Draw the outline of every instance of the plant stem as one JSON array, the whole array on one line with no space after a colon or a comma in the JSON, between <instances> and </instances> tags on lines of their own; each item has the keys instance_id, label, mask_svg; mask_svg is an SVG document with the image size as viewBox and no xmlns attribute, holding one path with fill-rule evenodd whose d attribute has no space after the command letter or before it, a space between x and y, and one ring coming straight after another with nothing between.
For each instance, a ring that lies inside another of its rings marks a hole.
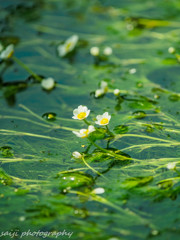
<instances>
[{"instance_id":1,"label":"plant stem","mask_svg":"<svg viewBox=\"0 0 180 240\"><path fill-rule=\"evenodd\" d=\"M107 125L105 126L107 131L107 132L110 136L114 137L114 135L109 129Z\"/></svg>"},{"instance_id":2,"label":"plant stem","mask_svg":"<svg viewBox=\"0 0 180 240\"><path fill-rule=\"evenodd\" d=\"M24 69L37 80L40 81L43 79L36 74L26 65L20 60L14 56L12 56L12 59L19 65Z\"/></svg>"},{"instance_id":3,"label":"plant stem","mask_svg":"<svg viewBox=\"0 0 180 240\"><path fill-rule=\"evenodd\" d=\"M90 123L85 119L82 120L86 123L84 124L87 124L89 127Z\"/></svg>"},{"instance_id":4,"label":"plant stem","mask_svg":"<svg viewBox=\"0 0 180 240\"><path fill-rule=\"evenodd\" d=\"M35 134L26 132L20 132L12 130L0 129L0 135L6 135L21 136L27 136L41 138L47 139L54 140L58 141L63 142L66 140L57 138L44 135Z\"/></svg>"},{"instance_id":5,"label":"plant stem","mask_svg":"<svg viewBox=\"0 0 180 240\"><path fill-rule=\"evenodd\" d=\"M87 154L89 150L92 145L92 144L91 142L87 148L84 153L86 153Z\"/></svg>"},{"instance_id":6,"label":"plant stem","mask_svg":"<svg viewBox=\"0 0 180 240\"><path fill-rule=\"evenodd\" d=\"M67 192L74 194L80 195L91 199L91 200L96 201L100 203L104 204L113 208L121 212L123 213L121 214L131 214L131 216L135 215L134 213L129 210L124 211L122 208L112 203L106 199L104 198L91 193L90 194L81 192L79 191L70 190Z\"/></svg>"},{"instance_id":7,"label":"plant stem","mask_svg":"<svg viewBox=\"0 0 180 240\"><path fill-rule=\"evenodd\" d=\"M105 178L106 180L107 178L102 175L104 174L101 174L101 173L97 171L93 168L85 161L84 156L82 156L82 159L85 165L94 172L99 175Z\"/></svg>"},{"instance_id":8,"label":"plant stem","mask_svg":"<svg viewBox=\"0 0 180 240\"><path fill-rule=\"evenodd\" d=\"M115 157L119 159L119 160L123 160L123 161L127 160L131 160L133 159L123 156L121 156L112 152L110 152L110 151L103 148L98 145L89 138L88 138L91 143L97 148L101 150L103 152L107 153L107 154Z\"/></svg>"},{"instance_id":9,"label":"plant stem","mask_svg":"<svg viewBox=\"0 0 180 240\"><path fill-rule=\"evenodd\" d=\"M121 135L123 134L120 134L116 135L116 137L115 141L117 141L117 140L122 138L125 137L131 137L144 138L153 140L160 141L168 143L179 143L176 141L172 141L158 138L145 135L131 134L127 134Z\"/></svg>"}]
</instances>

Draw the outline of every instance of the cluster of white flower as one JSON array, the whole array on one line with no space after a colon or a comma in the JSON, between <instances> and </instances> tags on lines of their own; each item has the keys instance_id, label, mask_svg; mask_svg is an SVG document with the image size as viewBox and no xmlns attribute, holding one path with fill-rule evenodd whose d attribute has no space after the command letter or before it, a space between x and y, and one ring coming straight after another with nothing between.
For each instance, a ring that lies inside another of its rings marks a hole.
<instances>
[{"instance_id":1,"label":"cluster of white flower","mask_svg":"<svg viewBox=\"0 0 180 240\"><path fill-rule=\"evenodd\" d=\"M96 57L100 55L100 48L96 46L94 46L90 48L90 53L91 55ZM103 51L103 55L108 56L110 56L113 52L111 47L108 46L104 48Z\"/></svg>"},{"instance_id":2,"label":"cluster of white flower","mask_svg":"<svg viewBox=\"0 0 180 240\"><path fill-rule=\"evenodd\" d=\"M0 59L3 60L9 59L13 54L14 52L14 46L15 45L11 44L4 48L2 44L0 42Z\"/></svg>"},{"instance_id":3,"label":"cluster of white flower","mask_svg":"<svg viewBox=\"0 0 180 240\"><path fill-rule=\"evenodd\" d=\"M105 81L101 81L100 85L100 89L99 87L95 92L95 97L98 98L102 96L107 93L109 89L108 88L108 83ZM120 94L120 90L118 89L114 89L113 92L115 96L119 96Z\"/></svg>"},{"instance_id":4,"label":"cluster of white flower","mask_svg":"<svg viewBox=\"0 0 180 240\"><path fill-rule=\"evenodd\" d=\"M77 109L74 109L73 114L75 116L71 117L74 119L81 120L85 119L89 116L90 112L90 110L85 106L80 105ZM88 137L88 135L94 131L95 131L95 127L93 125L89 125L87 129L82 129L78 131L73 131L73 132L77 137L84 138ZM108 125L111 118L111 114L110 116L108 112L106 112L102 115L98 115L96 118L97 121L94 122L97 124L103 126Z\"/></svg>"},{"instance_id":5,"label":"cluster of white flower","mask_svg":"<svg viewBox=\"0 0 180 240\"><path fill-rule=\"evenodd\" d=\"M63 44L58 45L57 50L59 56L62 57L66 56L66 55L74 50L79 40L79 36L77 35L73 35L67 39ZM93 56L99 56L100 54L100 48L96 46L94 46L90 48L90 54ZM111 47L108 46L104 48L102 52L104 56L110 56L113 52Z\"/></svg>"}]
</instances>

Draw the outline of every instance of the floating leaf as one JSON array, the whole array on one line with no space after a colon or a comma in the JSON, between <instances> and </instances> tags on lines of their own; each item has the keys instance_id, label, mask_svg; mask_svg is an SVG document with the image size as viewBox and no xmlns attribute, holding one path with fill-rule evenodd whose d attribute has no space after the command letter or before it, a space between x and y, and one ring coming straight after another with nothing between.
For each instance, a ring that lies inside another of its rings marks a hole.
<instances>
[{"instance_id":1,"label":"floating leaf","mask_svg":"<svg viewBox=\"0 0 180 240\"><path fill-rule=\"evenodd\" d=\"M0 169L0 183L4 185L11 185L13 181L12 182L12 178L1 168Z\"/></svg>"},{"instance_id":2,"label":"floating leaf","mask_svg":"<svg viewBox=\"0 0 180 240\"><path fill-rule=\"evenodd\" d=\"M179 101L180 99L180 95L176 94L173 94L169 96L168 99L173 102Z\"/></svg>"},{"instance_id":3,"label":"floating leaf","mask_svg":"<svg viewBox=\"0 0 180 240\"><path fill-rule=\"evenodd\" d=\"M106 134L106 129L101 128L97 128L99 129L95 129L97 130L93 132L88 136L94 141L99 140L101 139L105 139L104 138Z\"/></svg>"},{"instance_id":4,"label":"floating leaf","mask_svg":"<svg viewBox=\"0 0 180 240\"><path fill-rule=\"evenodd\" d=\"M146 113L143 111L137 111L133 112L133 114L134 118L138 119L142 119L146 117Z\"/></svg>"},{"instance_id":5,"label":"floating leaf","mask_svg":"<svg viewBox=\"0 0 180 240\"><path fill-rule=\"evenodd\" d=\"M67 173L59 174L59 179L60 189L64 191L62 192L65 192L71 189L72 188L77 188L83 186L88 186L92 184L93 182L93 178L91 176L84 174L86 173L78 172L74 172L76 173L71 172L69 173Z\"/></svg>"},{"instance_id":6,"label":"floating leaf","mask_svg":"<svg viewBox=\"0 0 180 240\"><path fill-rule=\"evenodd\" d=\"M57 114L52 112L46 112L48 113L44 113L42 116L42 118L46 119L48 121L55 121L56 119Z\"/></svg>"},{"instance_id":7,"label":"floating leaf","mask_svg":"<svg viewBox=\"0 0 180 240\"><path fill-rule=\"evenodd\" d=\"M167 189L172 187L174 184L172 180L166 179L168 180L163 180L158 183L158 186L163 189Z\"/></svg>"},{"instance_id":8,"label":"floating leaf","mask_svg":"<svg viewBox=\"0 0 180 240\"><path fill-rule=\"evenodd\" d=\"M151 103L147 101L136 101L134 102L129 104L130 107L134 109L150 109L154 108L154 105Z\"/></svg>"},{"instance_id":9,"label":"floating leaf","mask_svg":"<svg viewBox=\"0 0 180 240\"><path fill-rule=\"evenodd\" d=\"M128 126L124 125L120 125L116 126L113 130L116 134L122 134L127 133L129 129L128 130Z\"/></svg>"},{"instance_id":10,"label":"floating leaf","mask_svg":"<svg viewBox=\"0 0 180 240\"><path fill-rule=\"evenodd\" d=\"M134 177L126 179L123 183L124 186L129 189L131 188L144 186L149 183L153 180L153 176L149 176L147 177Z\"/></svg>"},{"instance_id":11,"label":"floating leaf","mask_svg":"<svg viewBox=\"0 0 180 240\"><path fill-rule=\"evenodd\" d=\"M139 88L143 88L144 86L143 87L143 82L139 81L137 82L136 83L136 87Z\"/></svg>"},{"instance_id":12,"label":"floating leaf","mask_svg":"<svg viewBox=\"0 0 180 240\"><path fill-rule=\"evenodd\" d=\"M4 147L0 147L0 151L3 157L8 158L9 157L13 157L14 156L12 152L12 148L8 146L2 146Z\"/></svg>"},{"instance_id":13,"label":"floating leaf","mask_svg":"<svg viewBox=\"0 0 180 240\"><path fill-rule=\"evenodd\" d=\"M19 196L27 194L29 191L28 189L16 188L18 189L15 189L16 196L17 195L21 195Z\"/></svg>"}]
</instances>

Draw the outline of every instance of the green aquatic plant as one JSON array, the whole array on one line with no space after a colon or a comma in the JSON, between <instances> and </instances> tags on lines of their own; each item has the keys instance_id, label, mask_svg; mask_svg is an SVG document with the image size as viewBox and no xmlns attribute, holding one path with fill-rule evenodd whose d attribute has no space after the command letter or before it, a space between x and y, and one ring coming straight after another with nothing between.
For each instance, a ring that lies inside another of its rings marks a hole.
<instances>
[{"instance_id":1,"label":"green aquatic plant","mask_svg":"<svg viewBox=\"0 0 180 240\"><path fill-rule=\"evenodd\" d=\"M0 225L2 230L22 232L28 230L57 232L63 229L70 229L75 239L121 239L125 240L164 239L179 240L179 218L177 214L179 207L180 182L179 135L180 131L179 112L179 24L179 0L167 1L132 1L100 1L68 0L40 1L30 0L26 2L9 0L8 3L1 3L0 32L3 51L13 43L15 50L10 58L0 60L0 141L0 165L1 200ZM74 119L71 119L72 110L80 103L89 106L90 110L82 106L74 113ZM151 19L146 18L150 12Z\"/></svg>"}]
</instances>

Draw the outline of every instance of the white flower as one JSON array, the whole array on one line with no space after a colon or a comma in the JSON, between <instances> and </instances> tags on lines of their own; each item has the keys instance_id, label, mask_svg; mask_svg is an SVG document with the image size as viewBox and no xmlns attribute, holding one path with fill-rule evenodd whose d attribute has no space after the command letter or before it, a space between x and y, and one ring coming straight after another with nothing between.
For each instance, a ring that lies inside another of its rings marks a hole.
<instances>
[{"instance_id":1,"label":"white flower","mask_svg":"<svg viewBox=\"0 0 180 240\"><path fill-rule=\"evenodd\" d=\"M110 118L111 120L111 114L110 116L108 112L106 112L102 115L99 115L96 117L97 121L95 123L99 125L105 125L109 124Z\"/></svg>"},{"instance_id":2,"label":"white flower","mask_svg":"<svg viewBox=\"0 0 180 240\"><path fill-rule=\"evenodd\" d=\"M88 116L90 112L90 110L87 110L89 109L85 106L80 105L76 110L75 108L73 112L74 116L71 118L75 119L82 120L88 117Z\"/></svg>"},{"instance_id":3,"label":"white flower","mask_svg":"<svg viewBox=\"0 0 180 240\"><path fill-rule=\"evenodd\" d=\"M133 31L134 27L133 25L129 23L129 24L126 25L127 30L131 31L132 29Z\"/></svg>"},{"instance_id":4,"label":"white flower","mask_svg":"<svg viewBox=\"0 0 180 240\"><path fill-rule=\"evenodd\" d=\"M72 153L72 156L77 159L81 159L82 157L82 155L78 152L76 151Z\"/></svg>"},{"instance_id":5,"label":"white flower","mask_svg":"<svg viewBox=\"0 0 180 240\"><path fill-rule=\"evenodd\" d=\"M11 44L9 45L2 51L0 55L0 59L7 59L11 57L13 55L14 51L14 46L15 45Z\"/></svg>"},{"instance_id":6,"label":"white flower","mask_svg":"<svg viewBox=\"0 0 180 240\"><path fill-rule=\"evenodd\" d=\"M172 54L176 52L174 51L176 51L174 47L169 47L168 50L169 53Z\"/></svg>"},{"instance_id":7,"label":"white flower","mask_svg":"<svg viewBox=\"0 0 180 240\"><path fill-rule=\"evenodd\" d=\"M107 239L109 240L119 240L119 238L113 237L111 238Z\"/></svg>"},{"instance_id":8,"label":"white flower","mask_svg":"<svg viewBox=\"0 0 180 240\"><path fill-rule=\"evenodd\" d=\"M20 218L19 216L19 221L22 221L20 222L25 221L26 217L25 219L25 216L21 216Z\"/></svg>"},{"instance_id":9,"label":"white flower","mask_svg":"<svg viewBox=\"0 0 180 240\"><path fill-rule=\"evenodd\" d=\"M108 90L108 83L105 81L101 81L100 85L100 89L97 89L95 92L95 97L99 97L106 93Z\"/></svg>"},{"instance_id":10,"label":"white flower","mask_svg":"<svg viewBox=\"0 0 180 240\"><path fill-rule=\"evenodd\" d=\"M63 57L70 52L73 51L79 39L80 38L76 35L73 35L65 41L65 43L58 46L57 50L60 57Z\"/></svg>"},{"instance_id":11,"label":"white flower","mask_svg":"<svg viewBox=\"0 0 180 240\"><path fill-rule=\"evenodd\" d=\"M176 167L176 162L171 162L173 163L168 163L167 165L167 169L172 170L174 170Z\"/></svg>"},{"instance_id":12,"label":"white flower","mask_svg":"<svg viewBox=\"0 0 180 240\"><path fill-rule=\"evenodd\" d=\"M94 131L95 131L95 130L94 126L90 125L89 124L88 129L81 129L78 133L77 131L73 131L74 134L78 137L83 138L88 137L88 135Z\"/></svg>"},{"instance_id":13,"label":"white flower","mask_svg":"<svg viewBox=\"0 0 180 240\"><path fill-rule=\"evenodd\" d=\"M112 54L112 48L110 47L106 47L103 52L104 54L104 55L108 56Z\"/></svg>"},{"instance_id":14,"label":"white flower","mask_svg":"<svg viewBox=\"0 0 180 240\"><path fill-rule=\"evenodd\" d=\"M105 93L103 89L97 89L95 92L95 96L96 98L101 96Z\"/></svg>"},{"instance_id":15,"label":"white flower","mask_svg":"<svg viewBox=\"0 0 180 240\"><path fill-rule=\"evenodd\" d=\"M93 56L98 56L100 51L98 47L91 47L90 50L90 54Z\"/></svg>"},{"instance_id":16,"label":"white flower","mask_svg":"<svg viewBox=\"0 0 180 240\"><path fill-rule=\"evenodd\" d=\"M129 73L132 74L136 73L136 68L133 68L129 70Z\"/></svg>"},{"instance_id":17,"label":"white flower","mask_svg":"<svg viewBox=\"0 0 180 240\"><path fill-rule=\"evenodd\" d=\"M41 84L42 88L46 90L50 90L54 88L55 84L55 82L53 78L46 78L48 79L43 79L41 82Z\"/></svg>"},{"instance_id":18,"label":"white flower","mask_svg":"<svg viewBox=\"0 0 180 240\"><path fill-rule=\"evenodd\" d=\"M93 190L92 193L99 194L103 194L105 192L104 188L97 188Z\"/></svg>"},{"instance_id":19,"label":"white flower","mask_svg":"<svg viewBox=\"0 0 180 240\"><path fill-rule=\"evenodd\" d=\"M114 89L114 92L113 92L115 96L118 96L120 94L120 90L118 89Z\"/></svg>"},{"instance_id":20,"label":"white flower","mask_svg":"<svg viewBox=\"0 0 180 240\"><path fill-rule=\"evenodd\" d=\"M108 83L105 81L101 81L100 86L100 87L104 92L105 94L108 90Z\"/></svg>"}]
</instances>

